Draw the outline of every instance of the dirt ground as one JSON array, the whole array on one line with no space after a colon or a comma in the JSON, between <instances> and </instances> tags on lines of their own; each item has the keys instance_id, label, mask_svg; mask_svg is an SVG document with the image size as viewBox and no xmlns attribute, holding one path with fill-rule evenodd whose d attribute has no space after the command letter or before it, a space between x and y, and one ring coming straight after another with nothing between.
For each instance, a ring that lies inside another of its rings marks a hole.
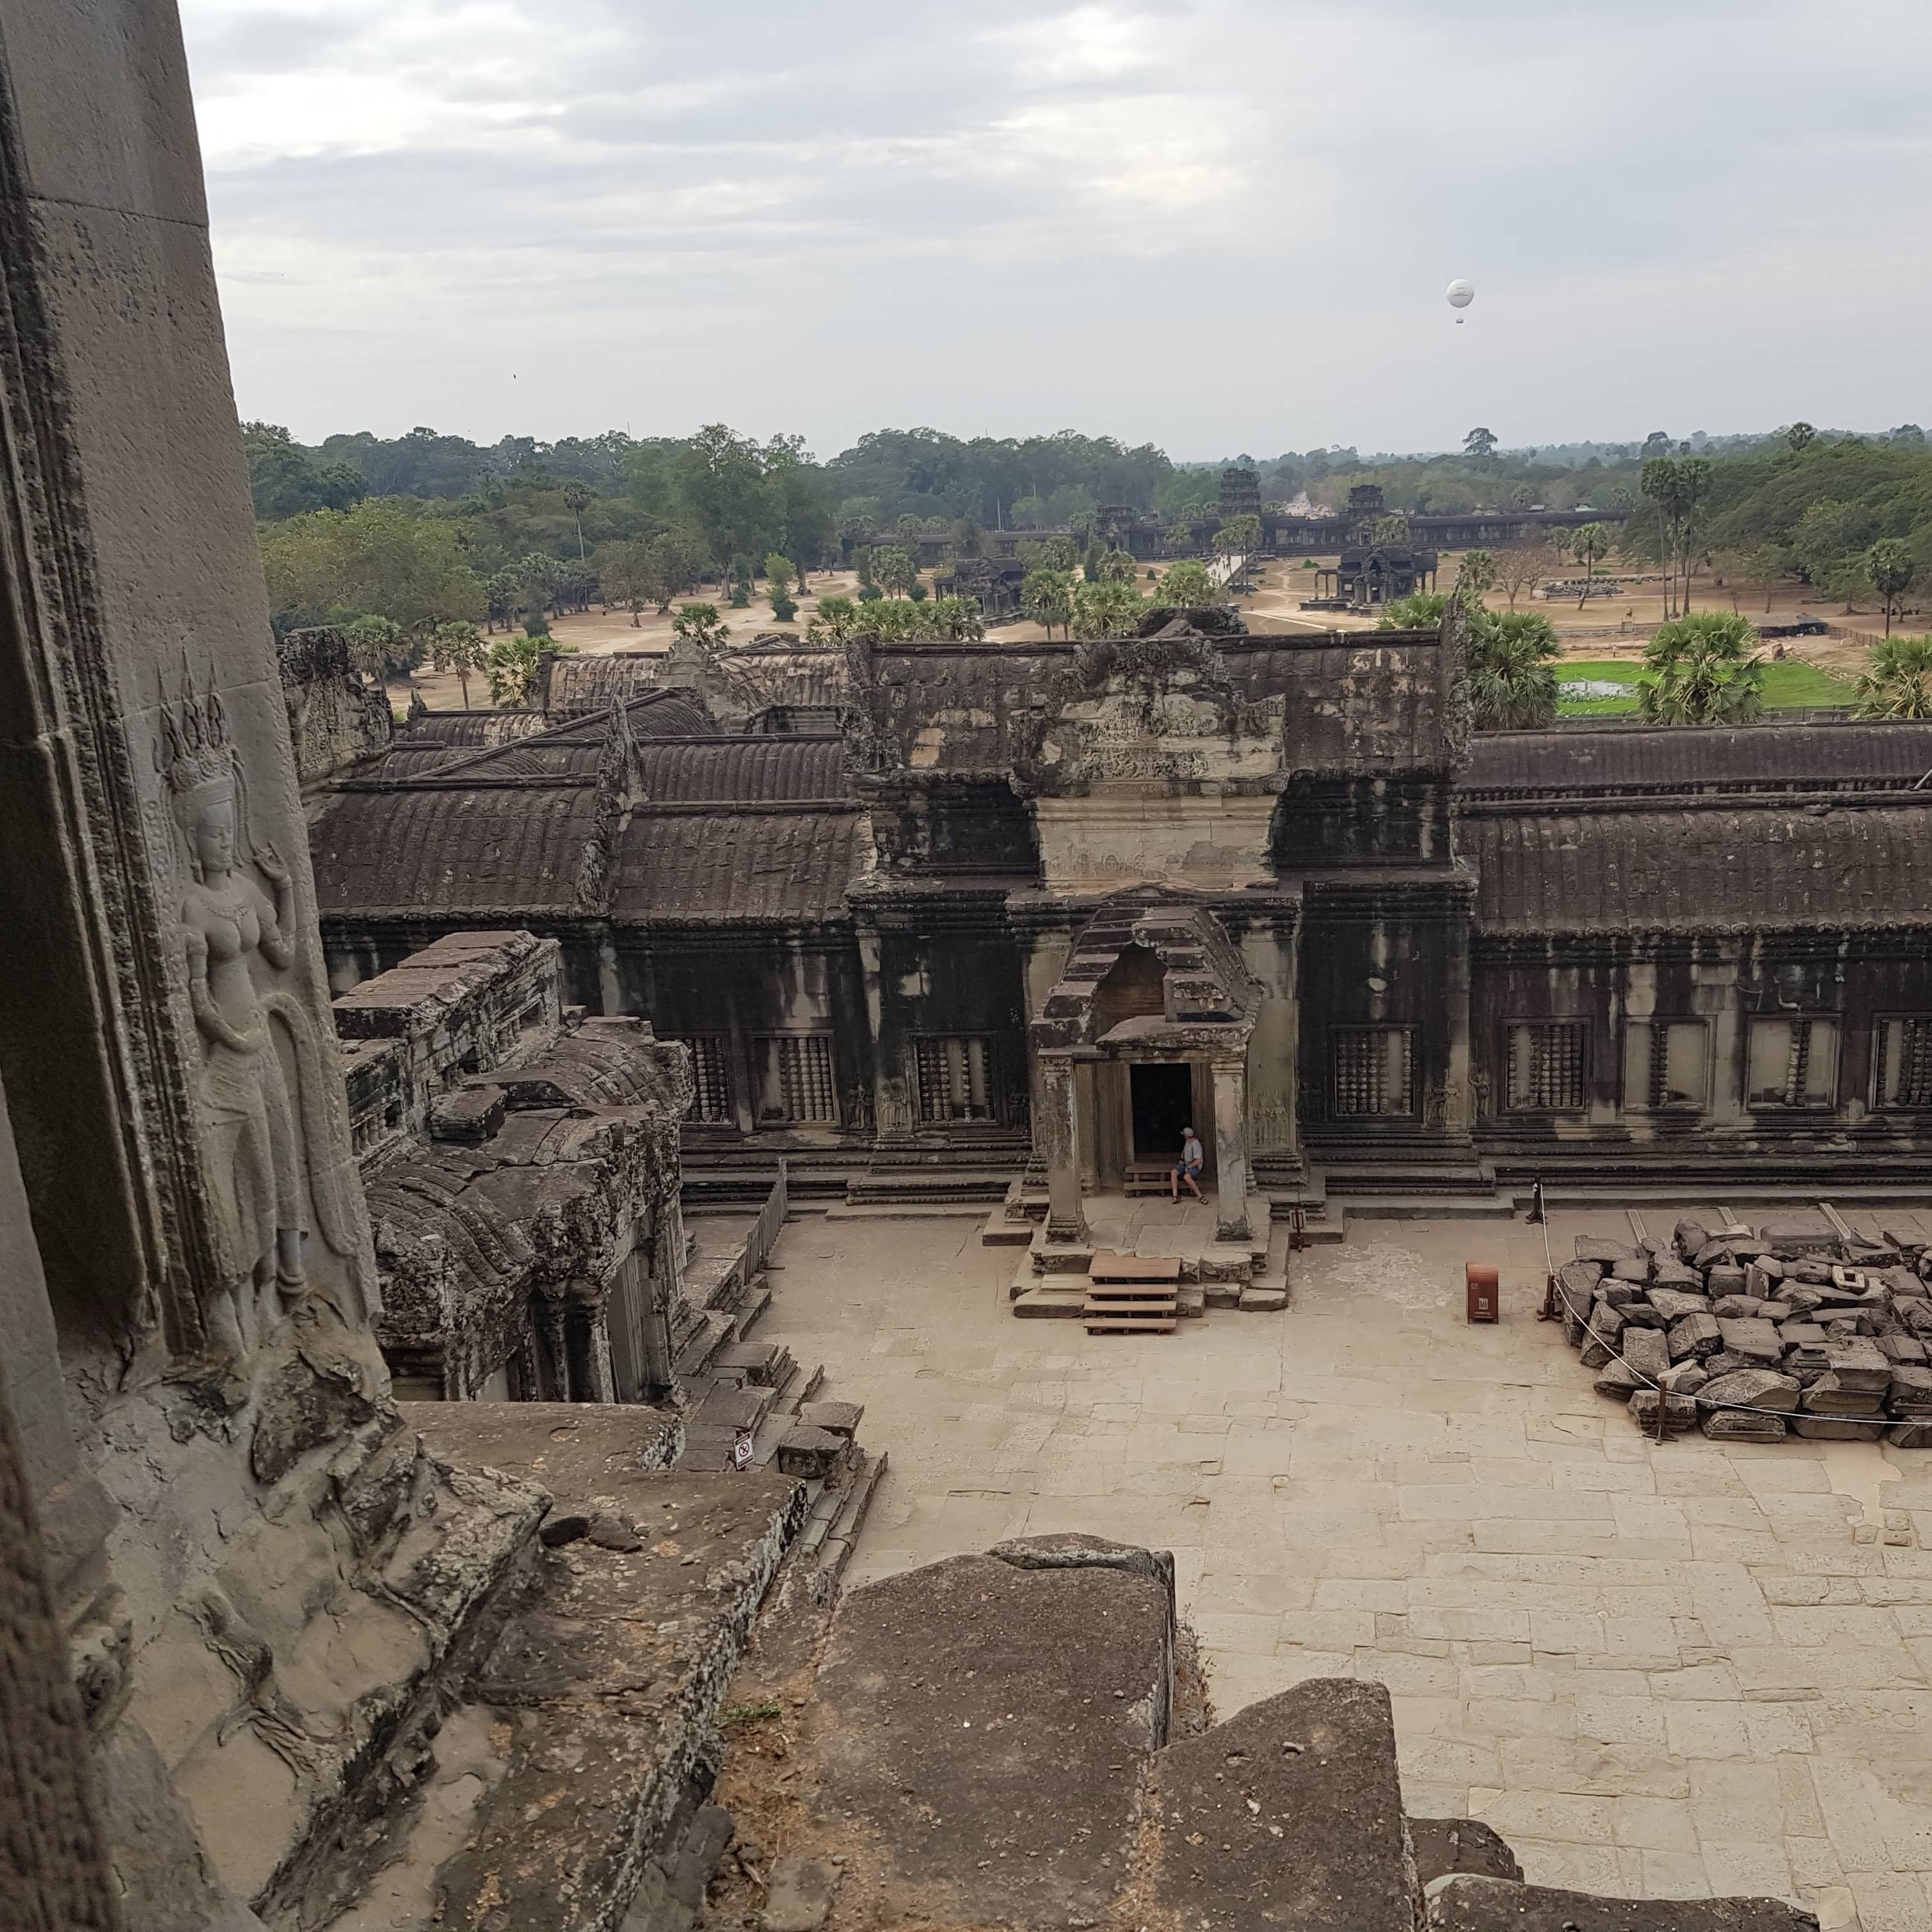
<instances>
[{"instance_id":1,"label":"dirt ground","mask_svg":"<svg viewBox=\"0 0 1932 1932\"><path fill-rule=\"evenodd\" d=\"M1564 656L1585 659L1636 658L1664 616L1663 585L1656 580L1630 581L1625 597L1593 602L1581 613L1572 601L1552 604L1520 595L1516 606L1549 615L1563 640ZM1238 607L1252 627L1275 630L1372 630L1376 620L1342 612L1301 610L1301 601L1316 594L1316 572L1307 563L1334 565L1335 556L1270 562L1253 579L1256 588ZM1779 586L1767 613L1762 585L1721 585L1701 577L1694 586L1694 608L1737 609L1756 622L1790 622L1807 614L1875 640L1883 633L1882 616L1867 610L1846 614L1837 601L1798 585ZM617 609L569 614L551 622L554 638L586 653L668 650L673 616L646 610L634 625L628 612ZM790 626L777 625L765 597L740 610L721 602L718 606L734 640L776 631L801 638L822 596L856 595L856 574L840 571L815 573L798 596L798 615ZM1787 640L1786 654L1836 675L1850 677L1864 668L1866 644L1851 638L1815 638ZM394 708L404 712L417 693L430 709L459 709L464 701L459 679L424 669L408 680L392 680L388 690ZM1038 624L1023 621L1000 626L994 635L1016 644L1038 640L1044 634ZM1444 552L1438 575L1444 588L1455 582L1460 553ZM479 707L488 704L487 680L478 675L470 680L470 704ZM1928 613L1913 610L1894 625L1909 631L1928 628ZM1509 608L1507 598L1492 592L1484 600L1491 609Z\"/></svg>"}]
</instances>

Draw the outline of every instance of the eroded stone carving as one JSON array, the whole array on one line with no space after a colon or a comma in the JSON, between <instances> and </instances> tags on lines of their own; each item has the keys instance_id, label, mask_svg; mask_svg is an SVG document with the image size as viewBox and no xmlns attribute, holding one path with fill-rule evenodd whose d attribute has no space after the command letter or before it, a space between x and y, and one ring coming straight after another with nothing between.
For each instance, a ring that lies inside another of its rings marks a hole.
<instances>
[{"instance_id":1,"label":"eroded stone carving","mask_svg":"<svg viewBox=\"0 0 1932 1932\"><path fill-rule=\"evenodd\" d=\"M309 1160L308 1149L331 1140L324 1082L334 1076L299 999L279 982L296 964L296 919L290 870L274 845L248 842L244 774L216 692L199 694L187 678L179 702L163 707L154 758L169 797L165 850L176 902L189 999L203 1055L194 1111L207 1161L218 1291L203 1294L210 1330L222 1353L238 1357L257 1347L309 1286L305 1247L312 1217L334 1253L354 1253L353 1208L341 1198L338 1171Z\"/></svg>"}]
</instances>

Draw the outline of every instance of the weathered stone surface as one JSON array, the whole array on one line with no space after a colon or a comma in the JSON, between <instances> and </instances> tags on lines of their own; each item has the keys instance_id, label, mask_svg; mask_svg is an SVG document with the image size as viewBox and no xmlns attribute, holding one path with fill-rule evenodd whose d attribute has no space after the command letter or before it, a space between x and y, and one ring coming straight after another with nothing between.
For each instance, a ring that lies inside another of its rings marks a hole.
<instances>
[{"instance_id":1,"label":"weathered stone surface","mask_svg":"<svg viewBox=\"0 0 1932 1932\"><path fill-rule=\"evenodd\" d=\"M778 1466L783 1473L808 1480L824 1480L830 1475L841 1459L850 1454L852 1446L850 1437L820 1428L800 1425L789 1430L779 1442L777 1452Z\"/></svg>"},{"instance_id":2,"label":"weathered stone surface","mask_svg":"<svg viewBox=\"0 0 1932 1932\"><path fill-rule=\"evenodd\" d=\"M1433 1819L1411 1817L1408 1824L1417 1886L1425 1888L1438 1879L1458 1872L1516 1882L1522 1881L1521 1867L1513 1850L1493 1828L1478 1821L1463 1818Z\"/></svg>"},{"instance_id":3,"label":"weathered stone surface","mask_svg":"<svg viewBox=\"0 0 1932 1932\"><path fill-rule=\"evenodd\" d=\"M1749 1294L1724 1295L1714 1302L1712 1312L1721 1320L1755 1319L1769 1321L1781 1318L1786 1311L1768 1300L1760 1299Z\"/></svg>"},{"instance_id":4,"label":"weathered stone surface","mask_svg":"<svg viewBox=\"0 0 1932 1932\"><path fill-rule=\"evenodd\" d=\"M818 1932L830 1916L841 1874L828 1860L788 1858L775 1862L770 1874L766 1900L762 1918L763 1932Z\"/></svg>"},{"instance_id":5,"label":"weathered stone surface","mask_svg":"<svg viewBox=\"0 0 1932 1932\"><path fill-rule=\"evenodd\" d=\"M1651 1287L1702 1293L1705 1286L1703 1276L1694 1268L1668 1258L1658 1260L1651 1275Z\"/></svg>"},{"instance_id":6,"label":"weathered stone surface","mask_svg":"<svg viewBox=\"0 0 1932 1932\"><path fill-rule=\"evenodd\" d=\"M1826 1364L1834 1380L1835 1387L1845 1390L1864 1390L1882 1393L1891 1382L1892 1371L1889 1361L1870 1341L1862 1339L1846 1342L1828 1342L1825 1351Z\"/></svg>"},{"instance_id":7,"label":"weathered stone surface","mask_svg":"<svg viewBox=\"0 0 1932 1932\"><path fill-rule=\"evenodd\" d=\"M1423 1922L1426 1932L1820 1932L1817 1917L1802 1908L1766 1898L1649 1900L1606 1898L1580 1892L1508 1883L1493 1878L1458 1875L1444 1880L1431 1892Z\"/></svg>"},{"instance_id":8,"label":"weathered stone surface","mask_svg":"<svg viewBox=\"0 0 1932 1932\"><path fill-rule=\"evenodd\" d=\"M1724 1352L1753 1361L1774 1365L1780 1359L1785 1345L1777 1325L1768 1320L1754 1318L1720 1318L1717 1319Z\"/></svg>"},{"instance_id":9,"label":"weathered stone surface","mask_svg":"<svg viewBox=\"0 0 1932 1932\"><path fill-rule=\"evenodd\" d=\"M1672 1394L1683 1396L1696 1395L1711 1380L1704 1366L1694 1358L1673 1364L1658 1378L1658 1385Z\"/></svg>"},{"instance_id":10,"label":"weathered stone surface","mask_svg":"<svg viewBox=\"0 0 1932 1932\"><path fill-rule=\"evenodd\" d=\"M1612 1265L1610 1272L1616 1279L1635 1284L1646 1283L1650 1280L1653 1264L1648 1255L1640 1254L1616 1261Z\"/></svg>"},{"instance_id":11,"label":"weathered stone surface","mask_svg":"<svg viewBox=\"0 0 1932 1932\"><path fill-rule=\"evenodd\" d=\"M1883 1389L1848 1386L1835 1371L1826 1371L1804 1387L1802 1406L1808 1412L1858 1415L1876 1413L1883 1402Z\"/></svg>"},{"instance_id":12,"label":"weathered stone surface","mask_svg":"<svg viewBox=\"0 0 1932 1932\"><path fill-rule=\"evenodd\" d=\"M1770 1441L1783 1439L1787 1432L1786 1422L1781 1416L1738 1409L1722 1409L1705 1412L1702 1427L1706 1436L1712 1439Z\"/></svg>"},{"instance_id":13,"label":"weathered stone surface","mask_svg":"<svg viewBox=\"0 0 1932 1932\"><path fill-rule=\"evenodd\" d=\"M1788 1412L1797 1405L1800 1391L1796 1379L1768 1370L1748 1370L1736 1371L1706 1382L1700 1394L1704 1403Z\"/></svg>"},{"instance_id":14,"label":"weathered stone surface","mask_svg":"<svg viewBox=\"0 0 1932 1932\"><path fill-rule=\"evenodd\" d=\"M797 1411L801 1424L806 1426L850 1438L854 1436L864 1413L862 1405L830 1400L803 1403Z\"/></svg>"},{"instance_id":15,"label":"weathered stone surface","mask_svg":"<svg viewBox=\"0 0 1932 1932\"><path fill-rule=\"evenodd\" d=\"M1580 1235L1575 1240L1576 1259L1582 1262L1598 1263L1606 1269L1618 1262L1635 1260L1639 1251L1630 1244L1588 1235Z\"/></svg>"},{"instance_id":16,"label":"weathered stone surface","mask_svg":"<svg viewBox=\"0 0 1932 1932\"><path fill-rule=\"evenodd\" d=\"M1671 1364L1664 1335L1654 1330L1628 1328L1622 1339L1622 1352L1624 1361L1636 1375L1654 1382Z\"/></svg>"},{"instance_id":17,"label":"weathered stone surface","mask_svg":"<svg viewBox=\"0 0 1932 1932\"><path fill-rule=\"evenodd\" d=\"M1667 1346L1672 1361L1691 1358L1702 1360L1718 1353L1723 1340L1718 1318L1707 1312L1686 1314L1674 1322L1668 1332Z\"/></svg>"},{"instance_id":18,"label":"weathered stone surface","mask_svg":"<svg viewBox=\"0 0 1932 1932\"><path fill-rule=\"evenodd\" d=\"M1664 1317L1666 1324L1672 1324L1693 1314L1709 1315L1712 1307L1711 1298L1704 1294L1672 1289L1652 1288L1648 1298L1651 1305Z\"/></svg>"},{"instance_id":19,"label":"weathered stone surface","mask_svg":"<svg viewBox=\"0 0 1932 1932\"><path fill-rule=\"evenodd\" d=\"M816 1782L815 1819L829 1838L850 1837L867 1883L886 1888L899 1916L957 1924L1060 1924L1105 1918L1126 1881L1136 1838L1140 1767L1164 1738L1172 1596L1148 1552L1144 1573L1098 1558L1107 1546L1065 1538L1064 1563L1025 1568L997 1556L964 1556L887 1578L848 1594L838 1606L819 1674L810 1735L801 1745ZM1051 1766L1051 1802L1042 1802L1041 1766Z\"/></svg>"},{"instance_id":20,"label":"weathered stone surface","mask_svg":"<svg viewBox=\"0 0 1932 1932\"><path fill-rule=\"evenodd\" d=\"M1172 1744L1156 1761L1160 1829L1152 1892L1180 1924L1218 1932L1412 1932L1413 1912L1390 1700L1384 1686L1350 1680L1312 1679L1246 1709L1198 1737Z\"/></svg>"},{"instance_id":21,"label":"weathered stone surface","mask_svg":"<svg viewBox=\"0 0 1932 1932\"><path fill-rule=\"evenodd\" d=\"M1711 1267L1706 1273L1706 1291L1714 1298L1743 1294L1745 1291L1747 1277L1744 1268L1735 1264L1719 1263Z\"/></svg>"},{"instance_id":22,"label":"weathered stone surface","mask_svg":"<svg viewBox=\"0 0 1932 1932\"><path fill-rule=\"evenodd\" d=\"M1696 1426L1699 1413L1696 1402L1690 1396L1672 1394L1655 1389L1643 1389L1632 1396L1628 1406L1637 1426L1654 1433L1660 1425L1666 1433L1680 1433Z\"/></svg>"},{"instance_id":23,"label":"weathered stone surface","mask_svg":"<svg viewBox=\"0 0 1932 1932\"><path fill-rule=\"evenodd\" d=\"M1612 1360L1598 1372L1592 1384L1596 1393L1622 1401L1642 1388L1648 1386L1637 1374L1621 1360Z\"/></svg>"}]
</instances>

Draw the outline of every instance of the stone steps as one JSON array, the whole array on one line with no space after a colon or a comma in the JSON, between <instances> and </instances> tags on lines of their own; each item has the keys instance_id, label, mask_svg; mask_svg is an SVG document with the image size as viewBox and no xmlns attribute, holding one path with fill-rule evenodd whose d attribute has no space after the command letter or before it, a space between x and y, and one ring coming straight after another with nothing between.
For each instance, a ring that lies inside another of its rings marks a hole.
<instances>
[{"instance_id":1,"label":"stone steps","mask_svg":"<svg viewBox=\"0 0 1932 1932\"><path fill-rule=\"evenodd\" d=\"M1349 1221L1397 1220L1446 1219L1514 1220L1517 1210L1510 1196L1492 1189L1486 1196L1392 1192L1384 1196L1346 1199L1341 1204L1344 1228Z\"/></svg>"},{"instance_id":2,"label":"stone steps","mask_svg":"<svg viewBox=\"0 0 1932 1932\"><path fill-rule=\"evenodd\" d=\"M878 1200L857 1204L849 1202L834 1205L824 1210L823 1219L830 1222L862 1221L980 1220L986 1215L986 1198L977 1196L944 1202Z\"/></svg>"}]
</instances>

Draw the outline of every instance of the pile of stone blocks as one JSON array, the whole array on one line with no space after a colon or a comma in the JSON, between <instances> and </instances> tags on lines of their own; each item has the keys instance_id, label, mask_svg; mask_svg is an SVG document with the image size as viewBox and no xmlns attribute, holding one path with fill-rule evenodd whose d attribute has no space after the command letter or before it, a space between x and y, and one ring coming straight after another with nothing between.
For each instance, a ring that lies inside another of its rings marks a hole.
<instances>
[{"instance_id":1,"label":"pile of stone blocks","mask_svg":"<svg viewBox=\"0 0 1932 1932\"><path fill-rule=\"evenodd\" d=\"M1884 1441L1898 1448L1932 1447L1932 1248L1917 1237L1858 1234L1837 1216L1770 1220L1754 1230L1732 1220L1678 1220L1670 1240L1577 1238L1575 1257L1558 1270L1556 1297L1567 1336L1603 1394L1624 1402L1645 1432L1662 1436L1697 1429L1716 1439L1778 1440L1790 1433L1813 1439Z\"/></svg>"}]
</instances>

